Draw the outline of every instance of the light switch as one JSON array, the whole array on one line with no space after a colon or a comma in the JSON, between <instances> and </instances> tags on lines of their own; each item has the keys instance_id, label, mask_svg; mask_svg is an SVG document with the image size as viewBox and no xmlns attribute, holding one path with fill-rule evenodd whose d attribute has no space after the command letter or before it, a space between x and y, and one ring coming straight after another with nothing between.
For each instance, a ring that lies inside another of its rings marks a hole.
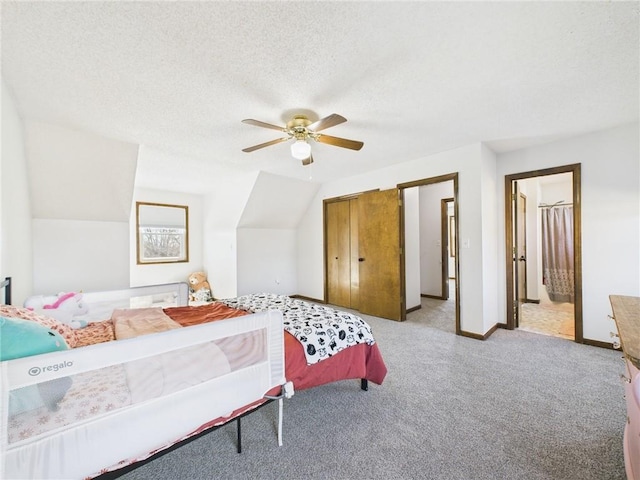
<instances>
[{"instance_id":1,"label":"light switch","mask_svg":"<svg viewBox=\"0 0 640 480\"><path fill-rule=\"evenodd\" d=\"M470 239L466 238L464 240L463 238L462 247L465 248L470 248Z\"/></svg>"}]
</instances>

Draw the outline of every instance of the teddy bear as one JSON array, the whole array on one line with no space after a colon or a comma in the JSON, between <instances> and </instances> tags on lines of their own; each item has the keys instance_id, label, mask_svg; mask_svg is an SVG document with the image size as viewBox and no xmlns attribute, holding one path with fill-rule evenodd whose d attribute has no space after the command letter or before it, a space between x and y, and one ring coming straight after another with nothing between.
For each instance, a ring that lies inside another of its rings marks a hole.
<instances>
[{"instance_id":1,"label":"teddy bear","mask_svg":"<svg viewBox=\"0 0 640 480\"><path fill-rule=\"evenodd\" d=\"M190 301L213 301L211 287L204 272L195 272L189 275L188 280L190 292Z\"/></svg>"},{"instance_id":2,"label":"teddy bear","mask_svg":"<svg viewBox=\"0 0 640 480\"><path fill-rule=\"evenodd\" d=\"M87 313L89 309L85 302L82 301L83 293L76 293L72 292L68 293L61 292L56 296L48 296L32 297L28 305L25 301L25 307L30 309L38 313L54 319L75 329L82 328L87 325L87 321L76 318Z\"/></svg>"}]
</instances>

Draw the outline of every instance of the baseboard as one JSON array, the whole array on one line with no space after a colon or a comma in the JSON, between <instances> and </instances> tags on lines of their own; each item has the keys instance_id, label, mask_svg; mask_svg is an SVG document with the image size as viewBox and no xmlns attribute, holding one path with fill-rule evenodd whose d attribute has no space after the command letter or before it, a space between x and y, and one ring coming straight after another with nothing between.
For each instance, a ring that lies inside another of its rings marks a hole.
<instances>
[{"instance_id":1,"label":"baseboard","mask_svg":"<svg viewBox=\"0 0 640 480\"><path fill-rule=\"evenodd\" d=\"M417 306L410 308L409 307L406 311L406 313L410 313L421 309L421 305L417 305Z\"/></svg>"},{"instance_id":2,"label":"baseboard","mask_svg":"<svg viewBox=\"0 0 640 480\"><path fill-rule=\"evenodd\" d=\"M609 349L614 349L612 343L599 341L590 339L583 339L582 343L586 345L602 348ZM496 328L508 329L507 324L503 323L496 324ZM495 329L489 333L493 333ZM488 334L484 336L488 338Z\"/></svg>"},{"instance_id":3,"label":"baseboard","mask_svg":"<svg viewBox=\"0 0 640 480\"><path fill-rule=\"evenodd\" d=\"M540 299L525 299L524 303L527 303L540 304Z\"/></svg>"},{"instance_id":4,"label":"baseboard","mask_svg":"<svg viewBox=\"0 0 640 480\"><path fill-rule=\"evenodd\" d=\"M465 331L460 331L460 335L466 337L475 339L480 340L485 340L489 338L497 329L499 325L496 324L488 331L483 335Z\"/></svg>"},{"instance_id":5,"label":"baseboard","mask_svg":"<svg viewBox=\"0 0 640 480\"><path fill-rule=\"evenodd\" d=\"M599 341L590 339L583 339L583 344L607 349L614 349L612 343Z\"/></svg>"},{"instance_id":6,"label":"baseboard","mask_svg":"<svg viewBox=\"0 0 640 480\"><path fill-rule=\"evenodd\" d=\"M420 294L421 297L434 299L443 300L447 300L441 296L432 295L426 294Z\"/></svg>"},{"instance_id":7,"label":"baseboard","mask_svg":"<svg viewBox=\"0 0 640 480\"><path fill-rule=\"evenodd\" d=\"M323 304L327 304L328 303L323 300L321 300L309 297L302 295L294 294L289 297L307 301ZM414 311L418 310L422 308L421 305L417 305L417 306L407 309L406 313L410 313Z\"/></svg>"},{"instance_id":8,"label":"baseboard","mask_svg":"<svg viewBox=\"0 0 640 480\"><path fill-rule=\"evenodd\" d=\"M292 295L289 296L292 298L308 301L323 304L325 304L328 303L323 300L321 300L305 296L296 294Z\"/></svg>"}]
</instances>

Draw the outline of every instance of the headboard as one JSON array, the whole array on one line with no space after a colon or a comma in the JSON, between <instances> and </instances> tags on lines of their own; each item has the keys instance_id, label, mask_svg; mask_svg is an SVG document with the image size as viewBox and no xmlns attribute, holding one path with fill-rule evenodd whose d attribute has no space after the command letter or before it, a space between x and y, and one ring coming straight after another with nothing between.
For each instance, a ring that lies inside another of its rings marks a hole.
<instances>
[{"instance_id":1,"label":"headboard","mask_svg":"<svg viewBox=\"0 0 640 480\"><path fill-rule=\"evenodd\" d=\"M11 305L11 277L5 277L5 279L1 282L0 283L0 289L4 289L4 304L9 305Z\"/></svg>"}]
</instances>

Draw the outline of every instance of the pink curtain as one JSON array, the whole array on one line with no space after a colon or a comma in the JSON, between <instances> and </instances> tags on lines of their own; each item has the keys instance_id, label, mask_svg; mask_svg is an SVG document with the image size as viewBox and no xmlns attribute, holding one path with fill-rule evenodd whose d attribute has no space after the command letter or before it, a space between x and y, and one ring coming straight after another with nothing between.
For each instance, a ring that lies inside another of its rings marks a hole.
<instances>
[{"instance_id":1,"label":"pink curtain","mask_svg":"<svg viewBox=\"0 0 640 480\"><path fill-rule=\"evenodd\" d=\"M572 205L562 207L544 208L542 212L542 253L543 283L551 300L561 302L574 302L574 270L573 259L574 251L573 236L574 226Z\"/></svg>"}]
</instances>

